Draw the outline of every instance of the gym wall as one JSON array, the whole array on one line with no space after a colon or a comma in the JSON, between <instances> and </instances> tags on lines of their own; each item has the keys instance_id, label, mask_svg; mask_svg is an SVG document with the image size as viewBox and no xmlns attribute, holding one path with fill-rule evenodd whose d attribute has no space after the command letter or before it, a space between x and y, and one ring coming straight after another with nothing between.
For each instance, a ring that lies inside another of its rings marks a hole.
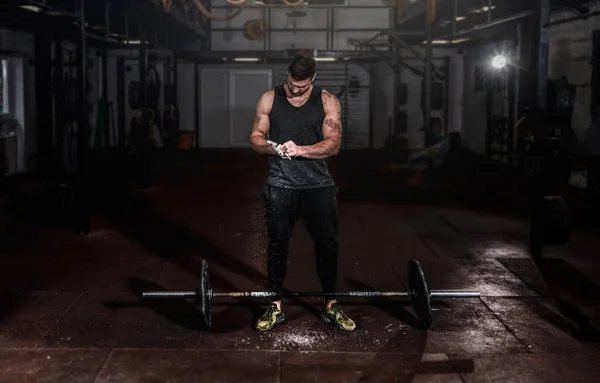
<instances>
[{"instance_id":1,"label":"gym wall","mask_svg":"<svg viewBox=\"0 0 600 383\"><path fill-rule=\"evenodd\" d=\"M559 79L565 75L570 84L577 84L574 111L571 123L577 137L580 142L584 141L586 134L592 123L591 108L591 89L589 85L592 75L593 31L600 31L600 16L592 16L586 19L567 22L550 26L549 67L548 79ZM464 55L464 71L465 75L464 92L464 124L462 138L463 148L477 154L486 154L486 133L487 121L485 91L477 88L475 67L489 68L493 50L502 45L509 46L509 42L505 42L465 49ZM573 11L566 9L551 12L551 23L560 20L577 16ZM590 12L600 11L600 2L591 2ZM520 94L520 106L528 105L529 101L524 94ZM527 91L526 79L521 77L520 85L521 91ZM521 76L527 76L526 71L521 71ZM522 36L527 37L525 29Z\"/></svg>"},{"instance_id":2,"label":"gym wall","mask_svg":"<svg viewBox=\"0 0 600 383\"><path fill-rule=\"evenodd\" d=\"M220 21L212 20L211 25L211 49L218 51L248 51L297 49L342 50L355 50L354 46L347 39L369 39L376 35L379 29L386 29L391 28L394 14L393 8L385 8L393 3L387 0L347 0L349 6L356 6L373 7L357 9L334 7L333 15L329 14L327 7L309 7L301 10L307 14L300 17L289 16L288 12L300 10L296 7L267 7L247 8L239 15L228 21ZM254 40L248 39L241 30L252 20L270 20L270 28L277 30L270 32L270 39ZM345 30L330 35L325 30L331 23L332 19L334 28ZM211 6L227 6L226 0L211 0ZM226 9L221 8L212 10L216 16L221 17L226 15ZM221 29L239 29L236 31L225 31ZM306 29L322 29L317 31L307 31ZM369 31L359 31L359 29L372 29ZM279 31L283 29L290 29L290 31ZM294 27L299 30L292 31Z\"/></svg>"},{"instance_id":3,"label":"gym wall","mask_svg":"<svg viewBox=\"0 0 600 383\"><path fill-rule=\"evenodd\" d=\"M432 117L441 118L443 130L460 132L462 128L462 109L463 73L462 56L458 54L456 49L433 48L434 65L441 70L447 65L450 74L446 84L443 80L435 79L435 82L443 82L447 97L442 110L432 111ZM374 133L374 148L384 148L386 139L390 133L389 126L391 118L392 132L396 129L396 116L394 105L394 74L390 65L384 61L373 65L373 101L372 105ZM425 135L421 130L424 125L423 112L421 108L422 86L422 77L405 67L400 67L400 82L407 84L408 94L406 105L397 105L405 113L407 120L400 122L400 132L399 136L408 140L408 149L422 149L425 145ZM402 59L408 64L417 68L425 67L419 58L406 58ZM424 55L424 49L418 50Z\"/></svg>"},{"instance_id":4,"label":"gym wall","mask_svg":"<svg viewBox=\"0 0 600 383\"><path fill-rule=\"evenodd\" d=\"M249 147L248 139L254 118L256 104L260 95L275 86L285 83L287 76L287 65L283 64L273 65L220 65L200 66L200 90L201 126L200 147ZM343 143L344 149L360 149L369 147L370 107L370 78L369 67L352 64L339 64L319 63L317 77L315 84L324 88L337 96L342 107L342 121L345 133Z\"/></svg>"},{"instance_id":5,"label":"gym wall","mask_svg":"<svg viewBox=\"0 0 600 383\"><path fill-rule=\"evenodd\" d=\"M20 173L36 168L34 156L36 149L36 115L30 111L35 111L35 67L28 62L34 58L34 42L33 35L0 28L0 57L7 58L7 76L9 111L8 115L0 116L0 132L17 132L16 137L0 140L0 152L5 157L0 160L4 162L3 171L5 175Z\"/></svg>"},{"instance_id":6,"label":"gym wall","mask_svg":"<svg viewBox=\"0 0 600 383\"><path fill-rule=\"evenodd\" d=\"M464 65L463 106L462 148L476 154L486 154L486 143L488 120L488 114L486 94L489 81L497 74L491 63L492 58L500 52L510 52L514 49L511 42L503 41L464 49L463 59Z\"/></svg>"},{"instance_id":7,"label":"gym wall","mask_svg":"<svg viewBox=\"0 0 600 383\"><path fill-rule=\"evenodd\" d=\"M107 73L108 81L107 85L108 97L108 102L112 104L112 111L115 125L114 130L118 131L119 120L118 89L117 73L119 56L125 57L125 71L124 75L125 85L125 135L128 135L132 118L137 115L136 111L132 110L128 98L128 87L131 81L139 81L139 54L137 49L129 50L108 50ZM178 60L178 98L180 113L180 127L182 131L194 131L195 125L194 84L194 64ZM170 52L152 50L148 52L157 54L156 68L159 74L161 85L161 90L158 100L158 108L162 115L164 111L164 88L166 77L166 59ZM98 69L98 74L94 80L97 84L101 84L101 60L97 57L94 61ZM159 132L155 127L152 132L152 136L156 141L157 145L161 148L162 144ZM112 133L112 119L109 123L110 132L108 140L109 146L117 146ZM89 120L93 138L96 127L96 115L95 112ZM97 97L101 97L102 87L98 86Z\"/></svg>"},{"instance_id":8,"label":"gym wall","mask_svg":"<svg viewBox=\"0 0 600 383\"><path fill-rule=\"evenodd\" d=\"M549 71L548 77L558 79L565 76L571 84L583 85L591 83L592 73L593 34L600 29L600 15L589 18L550 26ZM576 87L576 96L573 116L571 122L576 135L581 142L584 138L586 132L592 123L590 105L592 101L590 86ZM554 11L551 15L551 22L577 16L574 12L566 9ZM591 2L590 12L600 12L600 2Z\"/></svg>"}]
</instances>

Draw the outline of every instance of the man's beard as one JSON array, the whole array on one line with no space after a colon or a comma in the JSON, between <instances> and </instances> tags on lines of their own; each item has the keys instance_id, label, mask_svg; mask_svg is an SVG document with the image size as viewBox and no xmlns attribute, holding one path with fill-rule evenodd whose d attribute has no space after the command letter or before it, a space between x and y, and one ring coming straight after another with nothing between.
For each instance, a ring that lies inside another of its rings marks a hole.
<instances>
[{"instance_id":1,"label":"man's beard","mask_svg":"<svg viewBox=\"0 0 600 383\"><path fill-rule=\"evenodd\" d=\"M302 91L296 93L291 90L289 86L287 86L288 93L293 97L299 97L305 94L310 88L310 86L306 89Z\"/></svg>"}]
</instances>

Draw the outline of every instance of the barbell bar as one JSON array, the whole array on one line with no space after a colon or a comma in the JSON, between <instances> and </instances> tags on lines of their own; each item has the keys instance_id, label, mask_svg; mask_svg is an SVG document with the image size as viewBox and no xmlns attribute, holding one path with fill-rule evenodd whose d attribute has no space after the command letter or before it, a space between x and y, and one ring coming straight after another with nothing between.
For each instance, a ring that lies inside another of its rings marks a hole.
<instances>
[{"instance_id":1,"label":"barbell bar","mask_svg":"<svg viewBox=\"0 0 600 383\"><path fill-rule=\"evenodd\" d=\"M215 292L210 289L208 294L211 299L215 297L230 297L234 298L245 297L259 298L276 296L289 297L287 296L300 297L318 297L337 296L360 297L411 297L413 293L398 291L352 291L332 293L318 292L291 292L279 293L262 291L242 292ZM429 294L431 298L476 298L480 297L479 291L459 290L431 290ZM197 291L167 291L165 292L143 292L142 298L197 298Z\"/></svg>"},{"instance_id":2,"label":"barbell bar","mask_svg":"<svg viewBox=\"0 0 600 383\"><path fill-rule=\"evenodd\" d=\"M417 260L411 259L408 264L408 279L410 291L351 291L330 293L322 292L285 292L281 293L261 291L243 292L216 292L211 289L209 284L208 265L206 260L202 260L200 282L200 286L194 291L142 291L142 297L147 299L166 298L195 299L199 304L205 326L209 331L212 326L212 299L219 297L231 297L235 298L244 297L262 298L275 296L290 297L325 297L329 296L342 297L410 297L420 326L426 329L432 325L431 298L477 298L481 296L478 291L462 290L429 290L422 268Z\"/></svg>"}]
</instances>

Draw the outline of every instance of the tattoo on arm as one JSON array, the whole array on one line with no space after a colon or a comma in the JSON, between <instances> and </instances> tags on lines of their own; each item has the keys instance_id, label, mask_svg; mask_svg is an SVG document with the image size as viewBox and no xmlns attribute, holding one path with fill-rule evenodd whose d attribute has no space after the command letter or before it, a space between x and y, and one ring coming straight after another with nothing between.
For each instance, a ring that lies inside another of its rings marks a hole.
<instances>
[{"instance_id":1,"label":"tattoo on arm","mask_svg":"<svg viewBox=\"0 0 600 383\"><path fill-rule=\"evenodd\" d=\"M341 130L341 124L335 119L329 117L325 119L324 124L327 128L329 133L335 134L339 134Z\"/></svg>"},{"instance_id":2,"label":"tattoo on arm","mask_svg":"<svg viewBox=\"0 0 600 383\"><path fill-rule=\"evenodd\" d=\"M323 136L323 140L313 145L304 147L304 157L312 159L319 159L338 154L341 143L342 130L341 121L341 107L337 98L333 95L329 93L323 93L323 104L325 111L325 115L322 128Z\"/></svg>"}]
</instances>

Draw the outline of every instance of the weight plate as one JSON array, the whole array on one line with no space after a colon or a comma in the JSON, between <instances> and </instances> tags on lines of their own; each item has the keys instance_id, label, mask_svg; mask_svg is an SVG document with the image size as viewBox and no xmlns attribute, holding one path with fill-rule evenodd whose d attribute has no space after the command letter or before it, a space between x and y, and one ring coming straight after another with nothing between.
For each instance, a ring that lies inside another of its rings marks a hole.
<instances>
[{"instance_id":1,"label":"weight plate","mask_svg":"<svg viewBox=\"0 0 600 383\"><path fill-rule=\"evenodd\" d=\"M209 294L209 283L208 266L206 260L202 260L201 268L200 285L197 292L197 300L200 306L202 317L206 329L208 332L211 328L212 322L212 309L211 300Z\"/></svg>"},{"instance_id":2,"label":"weight plate","mask_svg":"<svg viewBox=\"0 0 600 383\"><path fill-rule=\"evenodd\" d=\"M408 280L411 293L411 297L415 312L421 326L425 329L431 328L432 322L432 317L430 297L429 291L422 267L417 260L413 259L409 261L408 268Z\"/></svg>"}]
</instances>

